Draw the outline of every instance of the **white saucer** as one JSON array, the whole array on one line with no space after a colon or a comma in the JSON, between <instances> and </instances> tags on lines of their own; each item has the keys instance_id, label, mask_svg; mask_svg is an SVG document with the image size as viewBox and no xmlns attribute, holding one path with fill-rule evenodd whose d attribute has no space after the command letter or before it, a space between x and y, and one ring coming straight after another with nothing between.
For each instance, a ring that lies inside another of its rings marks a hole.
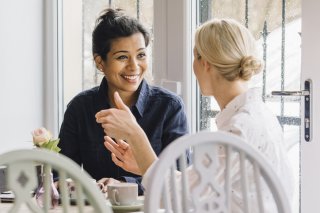
<instances>
[{"instance_id":1,"label":"white saucer","mask_svg":"<svg viewBox=\"0 0 320 213\"><path fill-rule=\"evenodd\" d=\"M112 209L116 211L137 211L142 210L143 206L144 205L142 200L138 200L137 203L136 203L132 205L120 205L122 206L116 205L112 205L109 201L108 204L111 205Z\"/></svg>"}]
</instances>

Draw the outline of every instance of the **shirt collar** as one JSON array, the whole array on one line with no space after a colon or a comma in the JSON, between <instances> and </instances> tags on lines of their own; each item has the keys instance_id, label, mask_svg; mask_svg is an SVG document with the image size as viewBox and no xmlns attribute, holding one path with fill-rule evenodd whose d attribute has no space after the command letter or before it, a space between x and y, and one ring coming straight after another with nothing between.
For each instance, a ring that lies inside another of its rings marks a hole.
<instances>
[{"instance_id":1,"label":"shirt collar","mask_svg":"<svg viewBox=\"0 0 320 213\"><path fill-rule=\"evenodd\" d=\"M148 98L150 93L150 89L148 84L147 84L146 80L143 80L140 85L138 90L140 90L139 93L135 106L141 117L143 114L145 110L146 105L148 102Z\"/></svg>"},{"instance_id":2,"label":"shirt collar","mask_svg":"<svg viewBox=\"0 0 320 213\"><path fill-rule=\"evenodd\" d=\"M110 108L110 104L108 96L108 85L107 81L104 76L100 84L98 91L98 110L96 111L99 111L103 109Z\"/></svg>"},{"instance_id":3,"label":"shirt collar","mask_svg":"<svg viewBox=\"0 0 320 213\"><path fill-rule=\"evenodd\" d=\"M259 88L251 88L246 91L246 92L241 94L237 96L227 104L225 108L220 111L216 116L216 123L218 128L224 124L224 122L229 120L233 115L239 111L239 109L249 102L254 102L261 101L261 89Z\"/></svg>"},{"instance_id":4,"label":"shirt collar","mask_svg":"<svg viewBox=\"0 0 320 213\"><path fill-rule=\"evenodd\" d=\"M138 97L136 102L134 106L130 108L136 108L139 113L140 116L142 117L147 103L150 91L149 85L147 84L146 80L143 80L140 85L138 89ZM110 108L111 106L108 96L108 85L107 81L104 76L101 82L98 92L99 96L99 110L106 108Z\"/></svg>"}]
</instances>

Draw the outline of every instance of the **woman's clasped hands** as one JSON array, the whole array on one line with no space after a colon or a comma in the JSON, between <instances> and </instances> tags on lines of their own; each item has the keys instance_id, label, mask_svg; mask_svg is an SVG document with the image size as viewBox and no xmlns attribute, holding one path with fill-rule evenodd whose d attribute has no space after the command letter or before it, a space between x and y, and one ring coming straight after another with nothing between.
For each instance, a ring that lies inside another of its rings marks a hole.
<instances>
[{"instance_id":1,"label":"woman's clasped hands","mask_svg":"<svg viewBox=\"0 0 320 213\"><path fill-rule=\"evenodd\" d=\"M104 144L107 149L111 152L112 161L118 166L127 171L136 174L141 175L139 167L137 164L129 144L124 141L128 138L132 137L138 125L135 118L128 107L124 104L117 91L114 94L114 101L117 108L102 110L96 114L96 122L100 123L106 135L104 138L105 140ZM121 137L123 139L117 139Z\"/></svg>"}]
</instances>

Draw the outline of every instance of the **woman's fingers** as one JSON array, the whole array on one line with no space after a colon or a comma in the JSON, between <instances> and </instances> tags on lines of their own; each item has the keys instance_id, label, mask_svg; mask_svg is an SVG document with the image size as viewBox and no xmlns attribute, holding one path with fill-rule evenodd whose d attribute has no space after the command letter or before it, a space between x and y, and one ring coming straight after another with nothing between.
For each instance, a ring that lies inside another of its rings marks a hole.
<instances>
[{"instance_id":1,"label":"woman's fingers","mask_svg":"<svg viewBox=\"0 0 320 213\"><path fill-rule=\"evenodd\" d=\"M121 98L118 92L116 91L114 94L114 101L118 109L124 110L130 113L131 115L131 112L128 106L124 104L124 103Z\"/></svg>"},{"instance_id":2,"label":"woman's fingers","mask_svg":"<svg viewBox=\"0 0 320 213\"><path fill-rule=\"evenodd\" d=\"M123 168L124 164L121 160L118 159L114 153L112 153L111 156L113 162L118 166L122 168Z\"/></svg>"},{"instance_id":3,"label":"woman's fingers","mask_svg":"<svg viewBox=\"0 0 320 213\"><path fill-rule=\"evenodd\" d=\"M127 148L129 147L125 146L122 146L126 148L125 149L121 147L120 147L118 143L114 142L115 141L108 136L103 137L105 138L105 143L104 143L107 149L112 152L118 155L117 156L119 155L120 158L120 155L124 155L124 152L125 154Z\"/></svg>"},{"instance_id":4,"label":"woman's fingers","mask_svg":"<svg viewBox=\"0 0 320 213\"><path fill-rule=\"evenodd\" d=\"M102 123L105 122L107 116L110 112L110 110L108 109L106 110L102 110L98 112L95 114L96 120L98 123Z\"/></svg>"},{"instance_id":5,"label":"woman's fingers","mask_svg":"<svg viewBox=\"0 0 320 213\"><path fill-rule=\"evenodd\" d=\"M127 143L122 140L116 140L116 141L115 143L113 139L112 143L111 140L109 143L117 150L123 155L124 155L129 146Z\"/></svg>"},{"instance_id":6,"label":"woman's fingers","mask_svg":"<svg viewBox=\"0 0 320 213\"><path fill-rule=\"evenodd\" d=\"M125 140L119 139L121 140L116 140L118 145L119 145L119 147L125 151L126 150L129 148L129 144L124 141Z\"/></svg>"},{"instance_id":7,"label":"woman's fingers","mask_svg":"<svg viewBox=\"0 0 320 213\"><path fill-rule=\"evenodd\" d=\"M123 155L112 146L114 145L112 145L108 142L104 142L105 147L112 153L115 153L119 158L123 158L121 156Z\"/></svg>"},{"instance_id":8,"label":"woman's fingers","mask_svg":"<svg viewBox=\"0 0 320 213\"><path fill-rule=\"evenodd\" d=\"M118 151L111 145L107 142L104 143L104 144L106 148L120 160L123 161L124 159L123 155Z\"/></svg>"}]
</instances>

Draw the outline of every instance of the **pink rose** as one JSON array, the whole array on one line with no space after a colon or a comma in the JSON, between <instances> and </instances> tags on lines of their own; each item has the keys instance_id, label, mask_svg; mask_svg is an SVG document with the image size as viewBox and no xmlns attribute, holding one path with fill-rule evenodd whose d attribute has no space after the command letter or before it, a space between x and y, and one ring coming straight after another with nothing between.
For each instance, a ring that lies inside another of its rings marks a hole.
<instances>
[{"instance_id":1,"label":"pink rose","mask_svg":"<svg viewBox=\"0 0 320 213\"><path fill-rule=\"evenodd\" d=\"M43 127L36 129L33 131L32 130L33 141L34 145L42 147L41 146L44 144L48 142L52 139L52 135L48 130Z\"/></svg>"}]
</instances>

